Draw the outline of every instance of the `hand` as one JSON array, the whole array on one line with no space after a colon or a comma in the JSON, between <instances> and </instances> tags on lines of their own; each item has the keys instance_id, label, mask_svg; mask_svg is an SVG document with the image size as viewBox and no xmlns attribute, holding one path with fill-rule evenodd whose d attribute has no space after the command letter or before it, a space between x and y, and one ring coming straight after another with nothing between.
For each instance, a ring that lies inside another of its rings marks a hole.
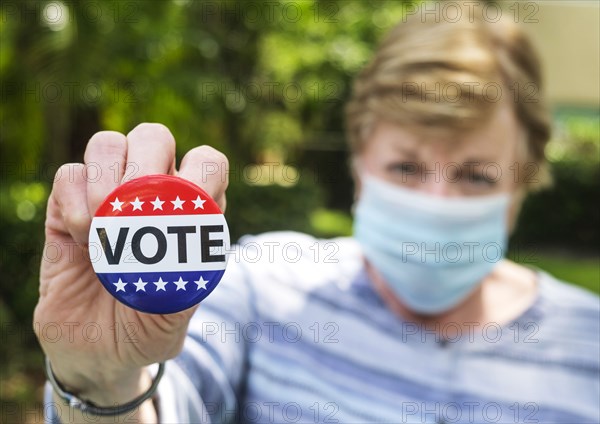
<instances>
[{"instance_id":1,"label":"hand","mask_svg":"<svg viewBox=\"0 0 600 424\"><path fill-rule=\"evenodd\" d=\"M212 148L205 146L194 148L184 156L178 174L175 168L175 141L168 128L159 124L140 124L126 136L116 132L99 132L92 137L87 146L83 164L66 164L58 171L48 203L45 226L46 248L61 249L61 255L43 255L40 280L40 297L34 313L34 324L41 346L50 359L55 376L69 390L101 406L128 402L144 391L144 367L176 356L182 348L189 322L196 308L169 315L156 315L141 313L122 304L110 295L96 277L86 251L91 220L98 206L112 190L127 180L150 174L176 174L201 186L225 210L227 157ZM57 339L46 337L43 330L50 323L60 326L63 335ZM226 171L202 176L203 164L209 162ZM86 179L86 165L93 163L94 179Z\"/></svg>"}]
</instances>

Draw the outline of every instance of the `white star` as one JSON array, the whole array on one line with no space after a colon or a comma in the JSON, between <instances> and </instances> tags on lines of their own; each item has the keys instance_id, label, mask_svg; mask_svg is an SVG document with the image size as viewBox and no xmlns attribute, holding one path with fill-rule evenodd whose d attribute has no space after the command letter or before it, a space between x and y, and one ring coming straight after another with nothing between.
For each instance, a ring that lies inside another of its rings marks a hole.
<instances>
[{"instance_id":1,"label":"white star","mask_svg":"<svg viewBox=\"0 0 600 424\"><path fill-rule=\"evenodd\" d=\"M173 204L173 210L180 209L184 210L182 206L185 201L180 200L179 196L177 196L176 200L170 202Z\"/></svg>"},{"instance_id":2,"label":"white star","mask_svg":"<svg viewBox=\"0 0 600 424\"><path fill-rule=\"evenodd\" d=\"M118 197L116 197L114 202L110 202L110 203L113 207L113 211L117 210L122 211L121 206L126 202L123 202L119 201Z\"/></svg>"},{"instance_id":3,"label":"white star","mask_svg":"<svg viewBox=\"0 0 600 424\"><path fill-rule=\"evenodd\" d=\"M142 281L141 277L140 277L137 282L133 283L136 287L136 292L141 290L145 292L145 285L148 283Z\"/></svg>"},{"instance_id":4,"label":"white star","mask_svg":"<svg viewBox=\"0 0 600 424\"><path fill-rule=\"evenodd\" d=\"M175 291L179 291L181 289L186 290L186 288L185 287L188 282L189 281L183 281L181 275L179 279L179 280L174 282L174 283L177 287L177 290Z\"/></svg>"},{"instance_id":5,"label":"white star","mask_svg":"<svg viewBox=\"0 0 600 424\"><path fill-rule=\"evenodd\" d=\"M131 202L130 202L133 206L133 211L138 210L142 211L142 206L145 202L139 200L139 197L136 197L135 201Z\"/></svg>"},{"instance_id":6,"label":"white star","mask_svg":"<svg viewBox=\"0 0 600 424\"><path fill-rule=\"evenodd\" d=\"M157 196L155 200L150 202L154 206L153 210L157 210L158 209L163 210L162 205L164 202L165 201L161 201L158 196Z\"/></svg>"},{"instance_id":7,"label":"white star","mask_svg":"<svg viewBox=\"0 0 600 424\"><path fill-rule=\"evenodd\" d=\"M163 290L161 291L166 291L165 286L168 282L163 281L162 278L158 278L160 279L156 282L153 283L156 285L156 291Z\"/></svg>"},{"instance_id":8,"label":"white star","mask_svg":"<svg viewBox=\"0 0 600 424\"><path fill-rule=\"evenodd\" d=\"M200 290L200 288L206 290L206 284L209 283L209 280L204 280L202 276L200 276L199 280L195 281L194 282L198 285L197 290Z\"/></svg>"},{"instance_id":9,"label":"white star","mask_svg":"<svg viewBox=\"0 0 600 424\"><path fill-rule=\"evenodd\" d=\"M116 292L121 291L125 292L125 286L128 284L123 282L122 281L120 277L117 283L113 283L116 287Z\"/></svg>"},{"instance_id":10,"label":"white star","mask_svg":"<svg viewBox=\"0 0 600 424\"><path fill-rule=\"evenodd\" d=\"M199 209L204 209L203 205L206 201L207 200L202 200L198 194L197 200L192 200L195 206L194 209L196 209L201 208Z\"/></svg>"}]
</instances>

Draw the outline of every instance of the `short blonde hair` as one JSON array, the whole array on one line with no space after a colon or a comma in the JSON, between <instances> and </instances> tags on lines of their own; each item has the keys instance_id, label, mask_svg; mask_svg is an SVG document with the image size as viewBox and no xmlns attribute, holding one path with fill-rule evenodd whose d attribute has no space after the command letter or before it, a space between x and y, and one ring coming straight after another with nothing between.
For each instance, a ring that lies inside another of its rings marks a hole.
<instances>
[{"instance_id":1,"label":"short blonde hair","mask_svg":"<svg viewBox=\"0 0 600 424\"><path fill-rule=\"evenodd\" d=\"M464 131L475 129L487 120L503 99L511 101L516 118L525 130L527 137L526 156L522 165L533 162L538 168L535 178L524 182L528 192L550 185L551 179L544 151L551 134L551 118L542 95L541 68L537 55L529 39L519 26L509 19L501 19L495 22L488 21L481 13L468 13L464 10L460 19L451 21L436 19L430 15L413 14L400 22L380 45L371 61L359 74L355 80L352 95L346 107L346 124L347 136L353 155L361 152L375 123L380 119L411 127Z\"/></svg>"}]
</instances>

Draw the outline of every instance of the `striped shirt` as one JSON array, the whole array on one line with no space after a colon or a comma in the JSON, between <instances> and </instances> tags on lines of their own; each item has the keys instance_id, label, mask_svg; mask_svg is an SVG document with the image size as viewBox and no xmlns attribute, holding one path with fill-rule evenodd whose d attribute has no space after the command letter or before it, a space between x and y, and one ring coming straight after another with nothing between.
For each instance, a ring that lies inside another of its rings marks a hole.
<instances>
[{"instance_id":1,"label":"striped shirt","mask_svg":"<svg viewBox=\"0 0 600 424\"><path fill-rule=\"evenodd\" d=\"M183 352L168 364L159 388L159 421L166 423L212 422L275 423L600 423L600 298L537 270L539 292L533 304L513 322L501 325L490 323L457 334L454 324L430 332L402 319L386 308L367 277L358 243L352 238L321 240L293 232L278 232L243 238L229 258L228 268L218 288L201 305L190 324Z\"/></svg>"}]
</instances>

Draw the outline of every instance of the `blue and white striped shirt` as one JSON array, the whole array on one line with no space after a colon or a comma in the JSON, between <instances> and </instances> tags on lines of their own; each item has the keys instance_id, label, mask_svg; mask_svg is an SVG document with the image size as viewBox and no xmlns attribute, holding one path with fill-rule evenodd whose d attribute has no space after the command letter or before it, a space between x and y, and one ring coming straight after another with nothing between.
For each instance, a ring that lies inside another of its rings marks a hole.
<instances>
[{"instance_id":1,"label":"blue and white striped shirt","mask_svg":"<svg viewBox=\"0 0 600 424\"><path fill-rule=\"evenodd\" d=\"M387 309L367 278L358 244L351 238L319 240L298 233L278 232L243 238L236 251L230 256L227 271L218 288L202 303L191 323L183 352L167 364L167 371L159 387L159 414L163 423L213 422L314 423L600 423L600 297L560 282L538 269L538 295L534 303L518 318L506 325L489 324L463 333L461 338L446 340L441 336L456 331L455 327L429 332L403 320Z\"/></svg>"}]
</instances>

